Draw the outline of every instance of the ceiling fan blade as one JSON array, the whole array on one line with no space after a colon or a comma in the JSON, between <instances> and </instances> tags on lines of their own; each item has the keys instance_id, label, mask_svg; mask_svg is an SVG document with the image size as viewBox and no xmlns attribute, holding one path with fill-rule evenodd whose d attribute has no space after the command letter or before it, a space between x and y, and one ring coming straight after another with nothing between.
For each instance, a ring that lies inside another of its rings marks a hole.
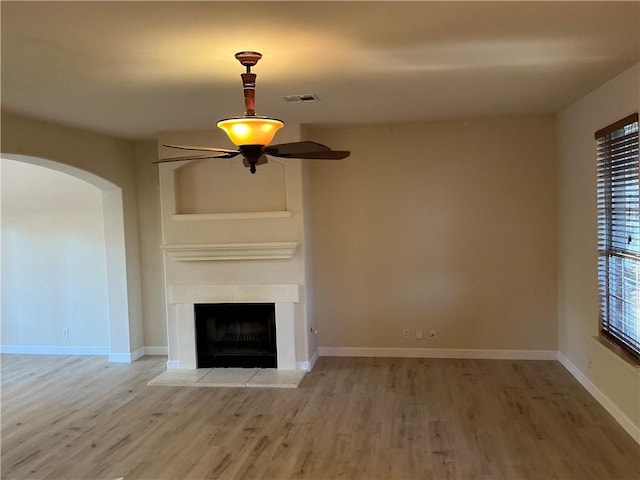
<instances>
[{"instance_id":1,"label":"ceiling fan blade","mask_svg":"<svg viewBox=\"0 0 640 480\"><path fill-rule=\"evenodd\" d=\"M285 156L274 154L273 155L279 157L291 158L306 159L315 159L340 160L345 158L350 155L350 151L339 151L330 150L326 151L313 151L303 152L296 155L291 156L287 155Z\"/></svg>"},{"instance_id":2,"label":"ceiling fan blade","mask_svg":"<svg viewBox=\"0 0 640 480\"><path fill-rule=\"evenodd\" d=\"M230 153L240 153L236 150L226 149L214 147L200 146L175 145L170 144L163 144L164 147L186 150L205 151L219 152Z\"/></svg>"},{"instance_id":3,"label":"ceiling fan blade","mask_svg":"<svg viewBox=\"0 0 640 480\"><path fill-rule=\"evenodd\" d=\"M268 158L264 155L262 155L258 160L255 165L260 165L268 163ZM243 164L244 166L249 168L251 166L249 162L246 158L243 158Z\"/></svg>"},{"instance_id":4,"label":"ceiling fan blade","mask_svg":"<svg viewBox=\"0 0 640 480\"><path fill-rule=\"evenodd\" d=\"M264 153L275 156L282 157L300 158L299 155L303 153L311 152L332 151L329 147L319 143L310 141L302 141L300 142L296 142L272 145L269 145L263 148Z\"/></svg>"},{"instance_id":5,"label":"ceiling fan blade","mask_svg":"<svg viewBox=\"0 0 640 480\"><path fill-rule=\"evenodd\" d=\"M192 156L178 157L159 159L151 163L163 163L180 161L197 160L207 159L222 158L231 158L239 154L239 152L235 152L231 153L223 153L217 154L213 153L211 154Z\"/></svg>"},{"instance_id":6,"label":"ceiling fan blade","mask_svg":"<svg viewBox=\"0 0 640 480\"><path fill-rule=\"evenodd\" d=\"M345 158L350 155L350 151L336 151L332 150L325 152L309 152L298 155L297 158L304 159L317 159L340 160Z\"/></svg>"}]
</instances>

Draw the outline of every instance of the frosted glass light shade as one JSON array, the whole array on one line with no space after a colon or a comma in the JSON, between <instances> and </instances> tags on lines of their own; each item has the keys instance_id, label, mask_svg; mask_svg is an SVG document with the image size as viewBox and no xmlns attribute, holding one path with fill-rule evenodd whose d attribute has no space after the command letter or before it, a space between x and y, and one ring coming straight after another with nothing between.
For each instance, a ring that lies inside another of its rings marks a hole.
<instances>
[{"instance_id":1,"label":"frosted glass light shade","mask_svg":"<svg viewBox=\"0 0 640 480\"><path fill-rule=\"evenodd\" d=\"M217 123L218 127L225 131L229 138L236 146L249 145L268 145L273 139L277 131L285 125L282 121L267 117L251 116L249 117L236 117L222 120Z\"/></svg>"}]
</instances>

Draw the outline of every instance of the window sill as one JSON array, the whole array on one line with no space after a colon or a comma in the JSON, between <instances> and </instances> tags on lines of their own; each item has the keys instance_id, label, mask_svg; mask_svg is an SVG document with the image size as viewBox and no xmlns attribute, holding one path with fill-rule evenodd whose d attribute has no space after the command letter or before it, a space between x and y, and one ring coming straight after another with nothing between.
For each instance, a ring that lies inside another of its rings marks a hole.
<instances>
[{"instance_id":1,"label":"window sill","mask_svg":"<svg viewBox=\"0 0 640 480\"><path fill-rule=\"evenodd\" d=\"M630 354L618 345L614 343L606 337L602 335L598 335L593 337L594 340L603 346L621 360L634 370L640 372L640 360Z\"/></svg>"}]
</instances>

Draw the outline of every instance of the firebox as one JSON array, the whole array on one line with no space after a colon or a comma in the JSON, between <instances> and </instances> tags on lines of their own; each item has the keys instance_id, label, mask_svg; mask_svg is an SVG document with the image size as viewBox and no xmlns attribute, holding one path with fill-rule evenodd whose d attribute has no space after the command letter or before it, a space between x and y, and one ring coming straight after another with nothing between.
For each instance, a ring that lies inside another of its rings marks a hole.
<instances>
[{"instance_id":1,"label":"firebox","mask_svg":"<svg viewBox=\"0 0 640 480\"><path fill-rule=\"evenodd\" d=\"M275 303L220 303L218 304L194 304L195 318L197 361L197 368L222 367L243 367L277 368L275 313Z\"/></svg>"}]
</instances>

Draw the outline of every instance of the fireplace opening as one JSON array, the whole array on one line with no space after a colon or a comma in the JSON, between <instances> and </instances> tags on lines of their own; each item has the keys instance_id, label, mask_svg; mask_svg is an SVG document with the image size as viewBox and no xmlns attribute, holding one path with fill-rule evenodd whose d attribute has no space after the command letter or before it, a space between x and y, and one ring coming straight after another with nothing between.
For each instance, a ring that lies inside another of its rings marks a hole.
<instances>
[{"instance_id":1,"label":"fireplace opening","mask_svg":"<svg viewBox=\"0 0 640 480\"><path fill-rule=\"evenodd\" d=\"M277 368L275 317L275 303L221 303L219 304L195 304L195 320L197 359L197 368L222 367L234 367L249 368L253 367L268 368Z\"/></svg>"}]
</instances>

